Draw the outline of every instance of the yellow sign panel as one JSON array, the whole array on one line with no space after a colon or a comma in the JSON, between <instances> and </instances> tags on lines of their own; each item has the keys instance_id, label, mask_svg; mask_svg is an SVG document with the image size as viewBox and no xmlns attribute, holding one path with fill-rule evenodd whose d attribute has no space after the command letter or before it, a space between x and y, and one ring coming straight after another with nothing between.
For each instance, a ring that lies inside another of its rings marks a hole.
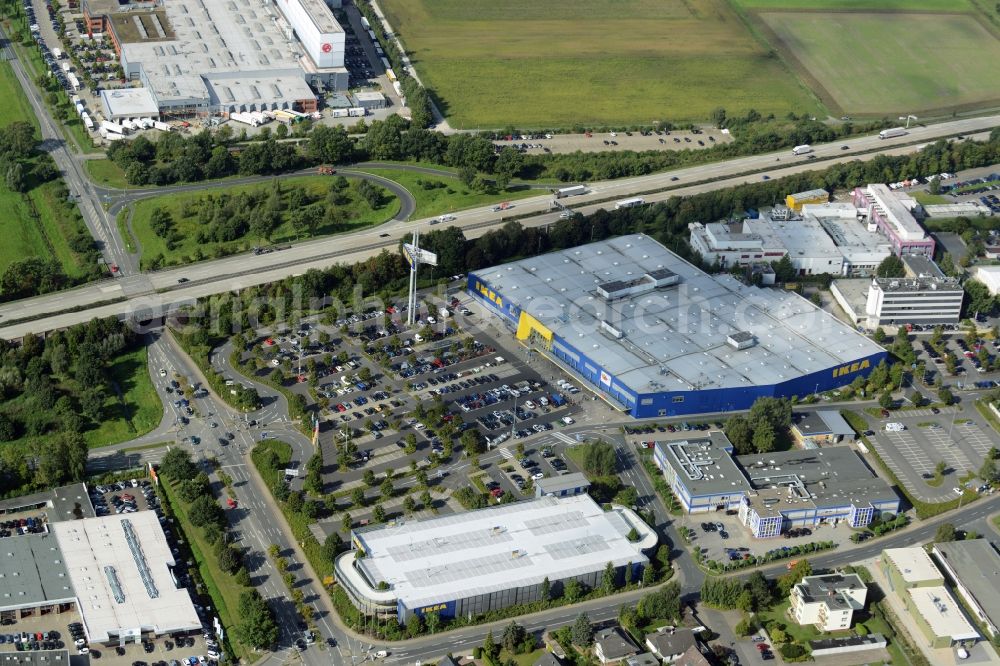
<instances>
[{"instance_id":1,"label":"yellow sign panel","mask_svg":"<svg viewBox=\"0 0 1000 666\"><path fill-rule=\"evenodd\" d=\"M479 293L492 302L499 308L503 308L504 306L502 297L497 294L485 285L477 281L476 284L476 289Z\"/></svg>"},{"instance_id":2,"label":"yellow sign panel","mask_svg":"<svg viewBox=\"0 0 1000 666\"><path fill-rule=\"evenodd\" d=\"M542 338L551 343L553 335L552 331L539 322L538 320L526 312L522 311L520 315L516 337L520 340L525 340L534 332L540 335Z\"/></svg>"},{"instance_id":3,"label":"yellow sign panel","mask_svg":"<svg viewBox=\"0 0 1000 666\"><path fill-rule=\"evenodd\" d=\"M834 378L839 377L853 373L869 368L871 363L866 358L865 360L834 368L832 372Z\"/></svg>"},{"instance_id":4,"label":"yellow sign panel","mask_svg":"<svg viewBox=\"0 0 1000 666\"><path fill-rule=\"evenodd\" d=\"M424 613L434 612L446 609L447 604L442 603L433 605L421 608L420 611Z\"/></svg>"}]
</instances>

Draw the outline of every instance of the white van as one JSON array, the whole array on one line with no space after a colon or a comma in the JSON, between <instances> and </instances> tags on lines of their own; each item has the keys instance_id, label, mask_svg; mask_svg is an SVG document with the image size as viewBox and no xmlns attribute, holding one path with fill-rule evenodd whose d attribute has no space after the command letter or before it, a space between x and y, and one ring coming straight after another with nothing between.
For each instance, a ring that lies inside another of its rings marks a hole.
<instances>
[{"instance_id":1,"label":"white van","mask_svg":"<svg viewBox=\"0 0 1000 666\"><path fill-rule=\"evenodd\" d=\"M414 338L413 338L416 343L420 343L423 342L423 337L419 334L414 334Z\"/></svg>"},{"instance_id":2,"label":"white van","mask_svg":"<svg viewBox=\"0 0 1000 666\"><path fill-rule=\"evenodd\" d=\"M886 424L885 430L889 432L900 432L906 430L906 426L902 423L898 422L891 422Z\"/></svg>"}]
</instances>

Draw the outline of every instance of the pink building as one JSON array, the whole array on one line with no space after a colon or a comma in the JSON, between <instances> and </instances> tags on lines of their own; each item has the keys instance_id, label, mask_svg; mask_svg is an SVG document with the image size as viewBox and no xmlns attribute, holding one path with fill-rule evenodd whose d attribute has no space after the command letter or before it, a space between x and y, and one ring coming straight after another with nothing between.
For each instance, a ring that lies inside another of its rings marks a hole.
<instances>
[{"instance_id":1,"label":"pink building","mask_svg":"<svg viewBox=\"0 0 1000 666\"><path fill-rule=\"evenodd\" d=\"M874 227L888 238L894 255L915 254L933 257L935 242L926 232L913 216L912 212L918 205L916 201L907 195L894 193L885 184L870 184L865 187L859 187L854 190L853 202L856 207L867 216L870 229Z\"/></svg>"}]
</instances>

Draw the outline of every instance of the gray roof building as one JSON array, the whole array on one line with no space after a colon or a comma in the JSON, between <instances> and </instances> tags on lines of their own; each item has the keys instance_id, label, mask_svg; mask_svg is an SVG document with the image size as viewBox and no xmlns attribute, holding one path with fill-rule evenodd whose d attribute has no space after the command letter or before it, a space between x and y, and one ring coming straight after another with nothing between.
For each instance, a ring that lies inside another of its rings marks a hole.
<instances>
[{"instance_id":1,"label":"gray roof building","mask_svg":"<svg viewBox=\"0 0 1000 666\"><path fill-rule=\"evenodd\" d=\"M7 610L36 607L41 605L73 602L76 596L58 543L54 535L48 533L23 535L0 540L0 609Z\"/></svg>"},{"instance_id":2,"label":"gray roof building","mask_svg":"<svg viewBox=\"0 0 1000 666\"><path fill-rule=\"evenodd\" d=\"M643 652L633 656L627 657L622 662L628 666L660 666L660 660L652 654L647 652Z\"/></svg>"},{"instance_id":3,"label":"gray roof building","mask_svg":"<svg viewBox=\"0 0 1000 666\"><path fill-rule=\"evenodd\" d=\"M686 627L666 628L646 636L646 645L652 652L668 662L672 662L678 658L691 647L696 645L697 641L693 631Z\"/></svg>"},{"instance_id":4,"label":"gray roof building","mask_svg":"<svg viewBox=\"0 0 1000 666\"><path fill-rule=\"evenodd\" d=\"M557 656L550 652L546 651L534 662L533 666L563 666L563 661L558 658Z\"/></svg>"},{"instance_id":5,"label":"gray roof building","mask_svg":"<svg viewBox=\"0 0 1000 666\"><path fill-rule=\"evenodd\" d=\"M822 438L832 441L839 442L845 437L852 442L856 433L837 411L831 410L814 411L798 413L793 417L793 431L803 439Z\"/></svg>"},{"instance_id":6,"label":"gray roof building","mask_svg":"<svg viewBox=\"0 0 1000 666\"><path fill-rule=\"evenodd\" d=\"M607 663L620 661L628 657L637 655L640 651L639 647L627 636L621 628L614 626L598 631L594 637L595 652L602 663Z\"/></svg>"},{"instance_id":7,"label":"gray roof building","mask_svg":"<svg viewBox=\"0 0 1000 666\"><path fill-rule=\"evenodd\" d=\"M85 484L77 483L41 492L0 501L0 514L27 511L35 511L44 512L49 523L84 518L91 518L97 516L89 497Z\"/></svg>"},{"instance_id":8,"label":"gray roof building","mask_svg":"<svg viewBox=\"0 0 1000 666\"><path fill-rule=\"evenodd\" d=\"M548 477L535 481L536 494L537 498L546 495L562 496L579 494L587 491L591 484L586 476L580 473L572 473L570 474Z\"/></svg>"},{"instance_id":9,"label":"gray roof building","mask_svg":"<svg viewBox=\"0 0 1000 666\"><path fill-rule=\"evenodd\" d=\"M965 540L967 541L943 542L936 543L932 552L953 581L958 591L965 599L976 615L985 625L991 635L997 636L1000 630L1000 555L988 539Z\"/></svg>"}]
</instances>

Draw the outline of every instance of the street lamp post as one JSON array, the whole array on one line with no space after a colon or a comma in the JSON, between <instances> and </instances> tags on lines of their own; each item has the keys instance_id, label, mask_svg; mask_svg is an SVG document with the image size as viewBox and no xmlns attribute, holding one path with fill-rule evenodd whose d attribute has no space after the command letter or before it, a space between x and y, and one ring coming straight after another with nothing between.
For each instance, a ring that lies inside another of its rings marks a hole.
<instances>
[{"instance_id":1,"label":"street lamp post","mask_svg":"<svg viewBox=\"0 0 1000 666\"><path fill-rule=\"evenodd\" d=\"M910 114L905 116L900 116L898 119L902 121L906 121L905 129L909 129L910 120L915 120L919 119L914 115Z\"/></svg>"}]
</instances>

